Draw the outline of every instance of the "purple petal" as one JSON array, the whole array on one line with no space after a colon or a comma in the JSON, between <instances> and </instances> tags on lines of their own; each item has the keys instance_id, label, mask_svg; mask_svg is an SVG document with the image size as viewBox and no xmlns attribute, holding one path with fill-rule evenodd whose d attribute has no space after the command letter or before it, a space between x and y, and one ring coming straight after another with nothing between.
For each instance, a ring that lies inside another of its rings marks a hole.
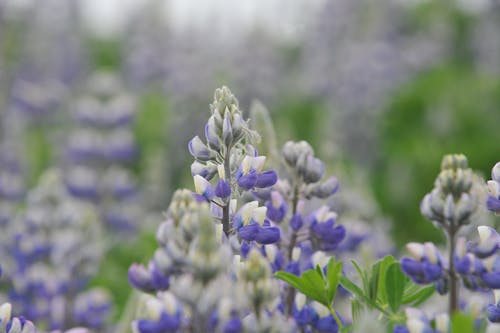
<instances>
[{"instance_id":1,"label":"purple petal","mask_svg":"<svg viewBox=\"0 0 500 333\"><path fill-rule=\"evenodd\" d=\"M257 180L255 186L255 187L259 188L263 188L270 187L276 184L278 178L276 173L274 170L270 170L259 174L257 176Z\"/></svg>"}]
</instances>

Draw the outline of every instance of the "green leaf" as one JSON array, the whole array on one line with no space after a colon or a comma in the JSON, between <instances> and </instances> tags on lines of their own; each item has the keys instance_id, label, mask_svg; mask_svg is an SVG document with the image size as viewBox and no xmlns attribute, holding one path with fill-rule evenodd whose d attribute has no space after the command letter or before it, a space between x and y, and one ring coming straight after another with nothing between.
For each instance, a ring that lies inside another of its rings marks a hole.
<instances>
[{"instance_id":1,"label":"green leaf","mask_svg":"<svg viewBox=\"0 0 500 333\"><path fill-rule=\"evenodd\" d=\"M341 274L342 276L342 262L335 263L335 259L331 258L328 264L327 269L327 275L326 279L327 285L326 284L327 297L330 305L331 305L335 297Z\"/></svg>"},{"instance_id":2,"label":"green leaf","mask_svg":"<svg viewBox=\"0 0 500 333\"><path fill-rule=\"evenodd\" d=\"M315 267L317 273L321 276L322 279L324 279L324 274L322 268L318 265L316 265L316 269Z\"/></svg>"},{"instance_id":3,"label":"green leaf","mask_svg":"<svg viewBox=\"0 0 500 333\"><path fill-rule=\"evenodd\" d=\"M407 293L406 290L402 300L402 304L407 304L412 303L412 306L417 306L422 304L433 295L434 295L435 291L436 291L434 285L428 286L418 289L411 293Z\"/></svg>"},{"instance_id":4,"label":"green leaf","mask_svg":"<svg viewBox=\"0 0 500 333\"><path fill-rule=\"evenodd\" d=\"M458 313L456 313L452 315L451 326L451 332L470 333L474 333L474 319L472 316L462 313L456 312Z\"/></svg>"},{"instance_id":5,"label":"green leaf","mask_svg":"<svg viewBox=\"0 0 500 333\"><path fill-rule=\"evenodd\" d=\"M378 291L380 274L381 268L381 261L377 261L372 267L368 286L368 296L371 300L376 301L377 299L377 295Z\"/></svg>"},{"instance_id":6,"label":"green leaf","mask_svg":"<svg viewBox=\"0 0 500 333\"><path fill-rule=\"evenodd\" d=\"M402 302L405 285L405 274L401 271L399 263L392 263L388 268L385 277L385 282L386 292L388 303L390 307L393 312L397 312Z\"/></svg>"},{"instance_id":7,"label":"green leaf","mask_svg":"<svg viewBox=\"0 0 500 333\"><path fill-rule=\"evenodd\" d=\"M361 303L358 299L352 299L351 302L351 306L352 320L355 324L358 320L363 310L363 307Z\"/></svg>"},{"instance_id":8,"label":"green leaf","mask_svg":"<svg viewBox=\"0 0 500 333\"><path fill-rule=\"evenodd\" d=\"M361 279L362 280L364 293L367 294L369 293L369 286L368 279L366 275L366 274L355 260L351 260L351 262L354 267L357 271L359 276Z\"/></svg>"},{"instance_id":9,"label":"green leaf","mask_svg":"<svg viewBox=\"0 0 500 333\"><path fill-rule=\"evenodd\" d=\"M381 260L379 281L378 288L378 298L383 304L387 304L387 300L385 284L385 277L387 269L392 263L396 262L396 260L393 256L389 255L387 256L386 256Z\"/></svg>"},{"instance_id":10,"label":"green leaf","mask_svg":"<svg viewBox=\"0 0 500 333\"><path fill-rule=\"evenodd\" d=\"M308 270L303 273L301 277L304 281L306 281L311 288L308 296L329 308L331 304L330 304L325 291L325 282L322 275L320 275L317 271L313 270Z\"/></svg>"},{"instance_id":11,"label":"green leaf","mask_svg":"<svg viewBox=\"0 0 500 333\"><path fill-rule=\"evenodd\" d=\"M300 277L290 273L282 271L275 273L275 277L284 281L297 290L301 292L310 298L328 307L329 307L328 300L324 288L325 284L323 279L321 275L315 270L308 270L303 273Z\"/></svg>"},{"instance_id":12,"label":"green leaf","mask_svg":"<svg viewBox=\"0 0 500 333\"><path fill-rule=\"evenodd\" d=\"M340 283L345 289L349 291L360 299L368 305L378 310L387 316L390 316L390 314L380 306L380 305L373 301L368 297L367 297L361 288L351 281L345 276L341 274L340 279Z\"/></svg>"}]
</instances>

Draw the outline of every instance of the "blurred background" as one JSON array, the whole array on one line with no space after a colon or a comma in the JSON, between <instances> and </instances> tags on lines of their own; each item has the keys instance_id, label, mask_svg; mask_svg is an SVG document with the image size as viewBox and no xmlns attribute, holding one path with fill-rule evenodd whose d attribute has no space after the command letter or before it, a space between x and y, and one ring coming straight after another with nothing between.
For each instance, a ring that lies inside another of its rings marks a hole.
<instances>
[{"instance_id":1,"label":"blurred background","mask_svg":"<svg viewBox=\"0 0 500 333\"><path fill-rule=\"evenodd\" d=\"M262 102L270 112L279 148L288 140L308 140L328 166L328 171L338 176L346 199L370 224L382 219L390 226L386 231L398 247L408 241L442 241L442 236L419 213L420 200L432 187L444 153L465 153L472 168L487 180L492 167L500 158L500 0L330 0L296 1L275 0L207 1L160 0L0 0L0 220L4 225L27 206L25 199L47 169L57 167L70 194L96 205L105 230L118 230L126 236L111 236L99 277L91 279L91 285L110 287L119 313L128 298L126 272L130 263L151 256L155 246L153 230L160 223L171 193L178 187L192 187L187 141L196 135L202 135L214 89L226 84L238 98L242 109L248 112L254 99Z\"/></svg>"}]
</instances>

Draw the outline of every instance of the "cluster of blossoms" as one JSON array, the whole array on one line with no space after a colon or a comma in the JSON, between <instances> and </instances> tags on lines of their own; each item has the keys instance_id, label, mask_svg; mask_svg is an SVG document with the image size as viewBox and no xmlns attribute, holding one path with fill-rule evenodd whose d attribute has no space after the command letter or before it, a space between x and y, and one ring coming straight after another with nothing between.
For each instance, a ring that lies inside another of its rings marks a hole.
<instances>
[{"instance_id":1,"label":"cluster of blossoms","mask_svg":"<svg viewBox=\"0 0 500 333\"><path fill-rule=\"evenodd\" d=\"M94 275L99 264L103 249L99 245L100 230L97 217L92 207L72 199L67 192L57 171L52 170L43 175L38 186L28 193L25 210L17 216L13 222L3 232L9 235L9 241L2 247L6 252L3 257L11 256L4 266L7 279L9 299L19 311L35 322L51 330L64 329L77 325L82 325L92 328L101 329L111 308L109 297L105 291L98 289L84 291L90 277Z\"/></svg>"},{"instance_id":2,"label":"cluster of blossoms","mask_svg":"<svg viewBox=\"0 0 500 333\"><path fill-rule=\"evenodd\" d=\"M264 169L265 157L259 155L251 144L258 136L243 118L236 99L226 87L215 91L214 102L211 106L212 114L205 127L206 144L198 135L189 142L189 150L196 160L191 167L196 193L185 190L175 192L166 220L157 230L157 239L160 246L147 267L135 264L129 269L129 281L136 288L149 293L154 293L156 297L146 301L147 319L137 320L133 325L135 330L142 333L151 332L203 331L210 332L295 332L313 329L322 332L338 332L338 324L328 310L318 303L307 301L305 295L297 293L274 280L271 274L279 270L286 270L298 275L303 271L317 266L326 267L329 252L335 250L345 236L345 227L335 224L336 214L325 205L306 215L307 199L328 197L338 190L336 178L322 180L325 168L323 162L316 158L311 147L304 142L286 144L282 152L288 167L289 178L279 180L275 171Z\"/></svg>"},{"instance_id":3,"label":"cluster of blossoms","mask_svg":"<svg viewBox=\"0 0 500 333\"><path fill-rule=\"evenodd\" d=\"M399 333L408 332L448 332L449 315L458 310L459 280L465 288L474 291L485 292L500 289L500 259L498 252L500 245L500 235L493 228L486 226L477 226L478 236L476 241L467 241L465 237L457 237L460 227L469 224L474 213L478 209L480 194L480 185L472 171L467 165L467 159L462 155L449 155L444 157L442 164L442 170L437 179L433 191L425 196L421 205L423 215L445 231L448 237L449 247L449 260L444 260L435 245L429 242L422 244L410 242L407 246L410 256L401 259L401 268L416 284L434 284L441 295L449 293L449 314L443 315L435 319L435 330L430 329L430 322L422 312L416 313L416 309L407 309L407 327L399 326L394 331ZM495 211L495 179L498 179L498 163L493 169L492 175L494 180L489 182L490 194L487 204L488 209ZM488 305L488 318L493 322L500 322L498 303Z\"/></svg>"},{"instance_id":4,"label":"cluster of blossoms","mask_svg":"<svg viewBox=\"0 0 500 333\"><path fill-rule=\"evenodd\" d=\"M68 163L65 174L65 183L69 191L74 197L96 204L100 211L101 218L106 228L118 232L130 232L136 229L137 219L137 187L129 166L137 155L137 149L132 130L132 126L135 115L135 103L132 97L124 92L117 77L111 73L103 72L97 72L89 80L86 94L76 100L73 106L74 117L79 126L70 134L67 147Z\"/></svg>"}]
</instances>

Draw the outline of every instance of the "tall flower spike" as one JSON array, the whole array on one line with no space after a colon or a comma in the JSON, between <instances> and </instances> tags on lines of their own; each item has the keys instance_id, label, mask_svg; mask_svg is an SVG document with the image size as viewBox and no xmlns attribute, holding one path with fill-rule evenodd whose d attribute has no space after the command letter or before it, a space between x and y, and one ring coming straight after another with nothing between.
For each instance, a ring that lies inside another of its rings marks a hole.
<instances>
[{"instance_id":1,"label":"tall flower spike","mask_svg":"<svg viewBox=\"0 0 500 333\"><path fill-rule=\"evenodd\" d=\"M401 264L403 271L418 283L424 283L437 282L436 287L439 293L447 292L449 286L449 314L450 318L458 309L458 295L459 289L458 278L459 274L463 275L465 285L473 289L478 289L477 277L469 274L472 267L478 266L472 262L477 262L472 254L465 252L465 241L461 239L457 242L457 235L461 227L470 223L471 217L478 207L479 182L473 172L468 166L467 158L462 154L445 155L441 164L441 171L435 181L433 190L425 196L421 203L420 208L423 215L446 233L449 245L448 260L448 267L443 277L441 261L435 262L428 256L429 251L424 251L423 256L418 256L414 259L403 258ZM478 256L487 256L496 251L497 243L494 239L494 234L487 229L480 228L480 244L476 247ZM490 277L495 280L492 272L481 276L482 280Z\"/></svg>"}]
</instances>

